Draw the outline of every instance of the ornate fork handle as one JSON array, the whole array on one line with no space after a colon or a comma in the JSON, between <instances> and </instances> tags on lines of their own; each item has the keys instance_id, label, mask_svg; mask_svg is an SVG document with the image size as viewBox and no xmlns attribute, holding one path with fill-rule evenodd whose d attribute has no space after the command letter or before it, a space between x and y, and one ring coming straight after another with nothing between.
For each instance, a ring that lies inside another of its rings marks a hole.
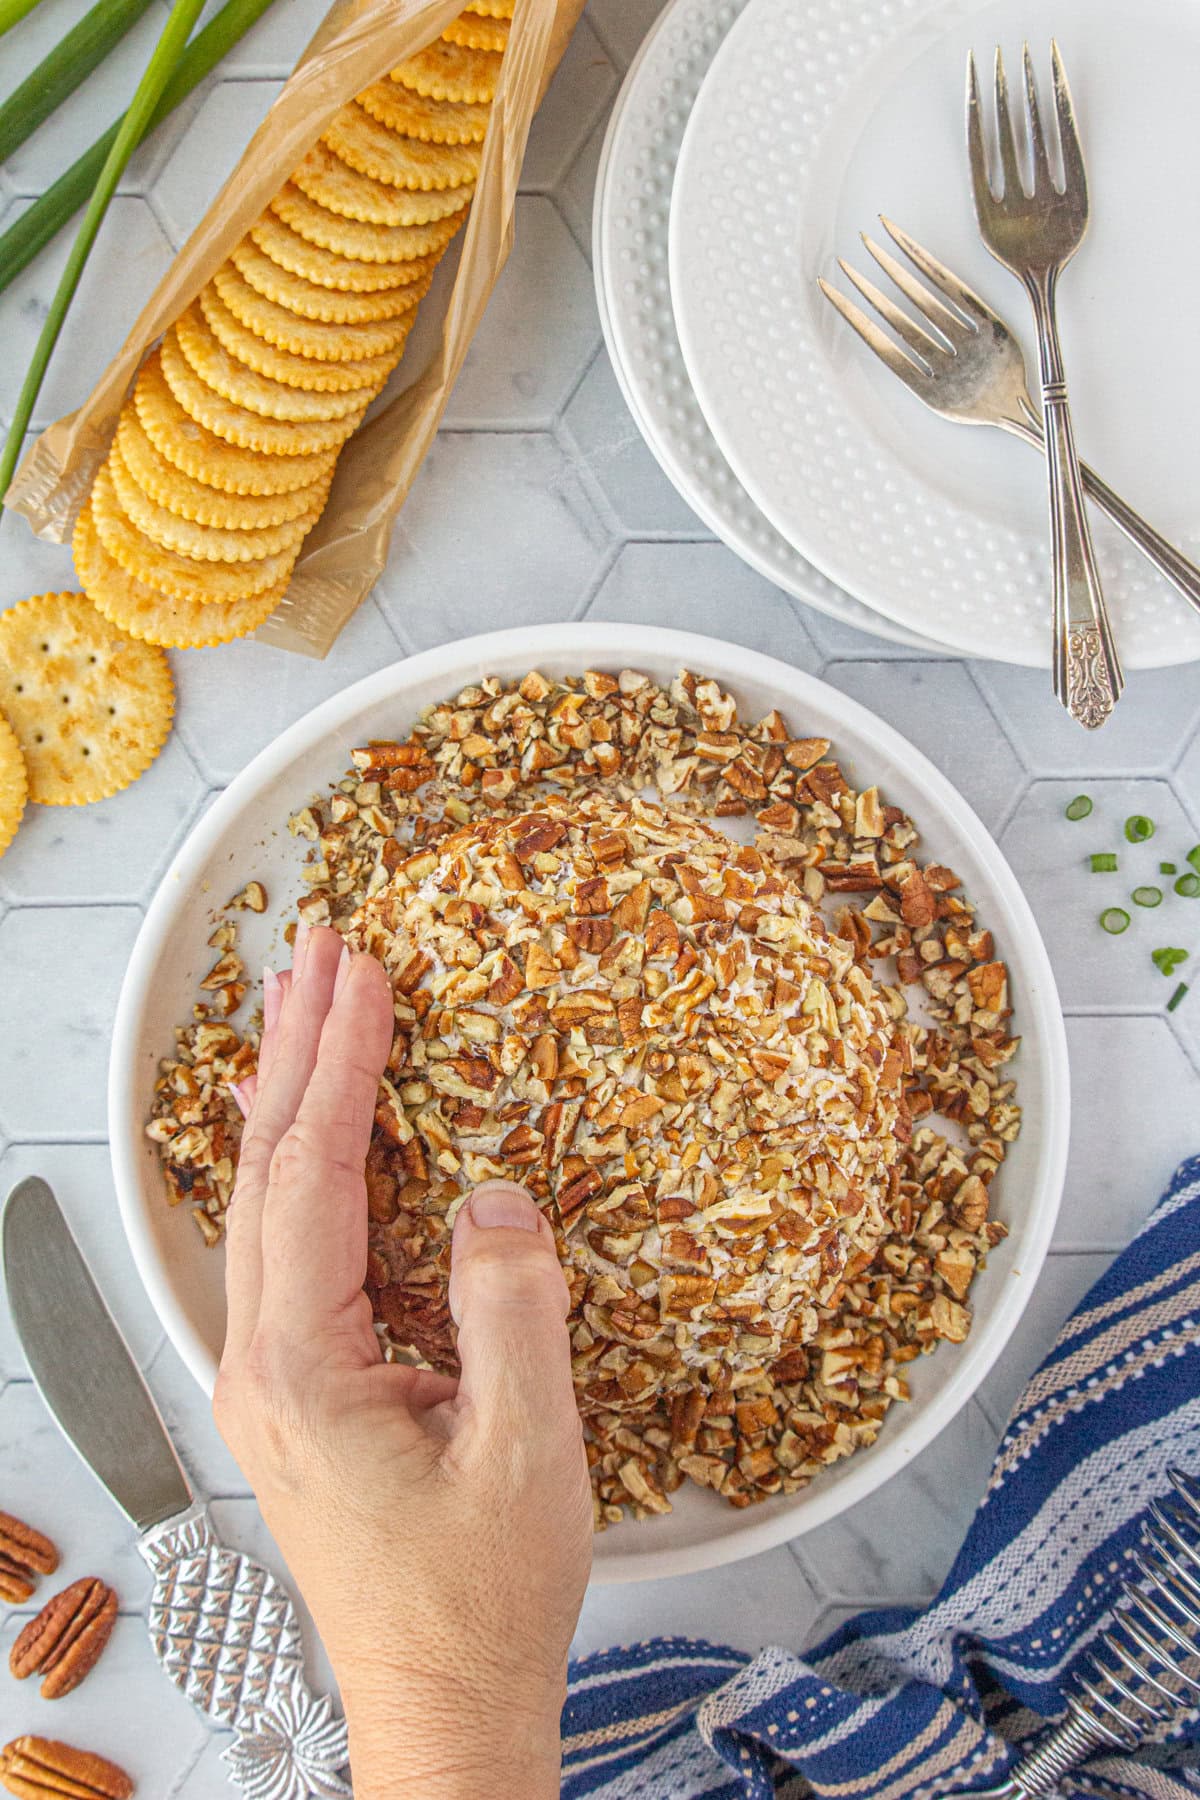
<instances>
[{"instance_id":1,"label":"ornate fork handle","mask_svg":"<svg viewBox=\"0 0 1200 1800\"><path fill-rule=\"evenodd\" d=\"M1055 313L1055 269L1027 280L1037 326L1050 506L1053 582L1053 677L1055 694L1075 719L1091 730L1103 724L1114 708L1124 684L1099 579L1085 511L1082 478L1076 449Z\"/></svg>"}]
</instances>

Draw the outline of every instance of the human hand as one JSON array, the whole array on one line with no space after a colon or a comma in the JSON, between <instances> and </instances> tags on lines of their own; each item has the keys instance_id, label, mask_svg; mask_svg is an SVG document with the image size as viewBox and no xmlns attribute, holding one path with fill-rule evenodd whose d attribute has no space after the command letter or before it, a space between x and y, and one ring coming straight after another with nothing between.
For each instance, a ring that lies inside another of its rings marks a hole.
<instances>
[{"instance_id":1,"label":"human hand","mask_svg":"<svg viewBox=\"0 0 1200 1800\"><path fill-rule=\"evenodd\" d=\"M300 930L291 975L266 984L263 1036L227 1227L228 1329L213 1405L218 1426L243 1469L317 1624L338 1678L349 1727L356 1800L478 1800L508 1793L532 1800L559 1793L559 1729L567 1653L591 1565L591 1490L571 1378L566 1287L549 1227L522 1188L500 1181L477 1188L455 1221L450 1305L459 1328L460 1380L383 1361L366 1296L367 1208L364 1169L378 1086L393 1036L392 996L384 970L371 956L351 955L335 931Z\"/></svg>"}]
</instances>

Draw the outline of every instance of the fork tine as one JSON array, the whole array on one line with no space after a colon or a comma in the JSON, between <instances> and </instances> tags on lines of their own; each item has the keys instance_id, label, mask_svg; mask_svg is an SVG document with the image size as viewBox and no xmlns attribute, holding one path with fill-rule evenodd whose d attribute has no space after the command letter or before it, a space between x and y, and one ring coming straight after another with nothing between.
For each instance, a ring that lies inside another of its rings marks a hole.
<instances>
[{"instance_id":1,"label":"fork tine","mask_svg":"<svg viewBox=\"0 0 1200 1800\"><path fill-rule=\"evenodd\" d=\"M1054 95L1064 175L1064 191L1086 200L1087 188L1086 172L1079 137L1074 106L1065 70L1057 41L1051 41Z\"/></svg>"},{"instance_id":2,"label":"fork tine","mask_svg":"<svg viewBox=\"0 0 1200 1800\"><path fill-rule=\"evenodd\" d=\"M1028 41L1023 45L1023 65L1026 107L1032 154L1034 194L1044 193L1050 182L1050 174L1045 140L1040 115L1036 81Z\"/></svg>"},{"instance_id":3,"label":"fork tine","mask_svg":"<svg viewBox=\"0 0 1200 1800\"><path fill-rule=\"evenodd\" d=\"M994 76L995 102L1000 155L1003 178L1002 198L1017 200L1024 194L1009 104L1007 79L1000 49L998 45L995 53Z\"/></svg>"},{"instance_id":4,"label":"fork tine","mask_svg":"<svg viewBox=\"0 0 1200 1800\"><path fill-rule=\"evenodd\" d=\"M862 242L870 254L901 291L924 316L953 344L967 333L975 331L975 325L967 323L907 270L899 261L867 234L862 233Z\"/></svg>"},{"instance_id":5,"label":"fork tine","mask_svg":"<svg viewBox=\"0 0 1200 1800\"><path fill-rule=\"evenodd\" d=\"M823 278L818 277L818 284L827 299L881 361L913 391L919 393L926 373L917 365L858 307Z\"/></svg>"},{"instance_id":6,"label":"fork tine","mask_svg":"<svg viewBox=\"0 0 1200 1800\"><path fill-rule=\"evenodd\" d=\"M909 348L928 365L947 354L947 346L929 335L909 314L899 307L868 278L860 273L845 260L839 258L839 266L846 277ZM870 242L864 236L864 242L868 250L873 250Z\"/></svg>"},{"instance_id":7,"label":"fork tine","mask_svg":"<svg viewBox=\"0 0 1200 1800\"><path fill-rule=\"evenodd\" d=\"M999 317L981 297L910 235L889 218L881 214L881 222L888 234L920 272L972 321L991 325L1000 324Z\"/></svg>"},{"instance_id":8,"label":"fork tine","mask_svg":"<svg viewBox=\"0 0 1200 1800\"><path fill-rule=\"evenodd\" d=\"M967 128L969 161L976 212L980 222L994 210L994 198L989 181L987 156L984 139L981 98L977 69L974 55L971 51L968 57Z\"/></svg>"}]
</instances>

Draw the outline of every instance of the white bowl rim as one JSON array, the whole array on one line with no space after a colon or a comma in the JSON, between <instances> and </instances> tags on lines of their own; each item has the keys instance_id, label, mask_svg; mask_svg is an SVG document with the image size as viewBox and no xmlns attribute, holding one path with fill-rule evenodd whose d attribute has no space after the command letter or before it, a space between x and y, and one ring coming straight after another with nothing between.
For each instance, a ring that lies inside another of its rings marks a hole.
<instances>
[{"instance_id":1,"label":"white bowl rim","mask_svg":"<svg viewBox=\"0 0 1200 1800\"><path fill-rule=\"evenodd\" d=\"M168 866L145 915L126 968L114 1022L108 1089L110 1149L120 1216L138 1273L167 1335L195 1380L211 1396L217 1368L208 1348L177 1304L165 1260L160 1259L144 1216L140 1173L129 1123L132 1077L139 1051L139 1022L156 968L168 942L179 897L200 874L246 800L352 715L425 679L445 679L448 693L472 678L468 668L500 661L519 648L530 669L544 659L578 657L584 666L636 667L643 657L712 672L735 692L741 679L789 689L797 703L831 695L848 728L870 739L928 791L932 802L982 864L1021 932L1021 954L1030 977L1028 1003L1044 1059L1045 1108L1034 1206L1018 1238L1020 1257L989 1318L958 1350L951 1374L923 1412L906 1416L833 1484L808 1488L793 1497L804 1516L795 1519L786 1507L766 1518L732 1510L711 1540L644 1553L610 1555L593 1571L593 1582L605 1584L691 1573L766 1551L822 1525L871 1493L927 1446L966 1405L1009 1341L1032 1293L1050 1245L1065 1178L1069 1139L1069 1072L1065 1026L1050 961L1031 907L998 844L950 781L900 733L840 691L783 661L723 640L670 628L586 621L500 631L454 641L373 671L304 714L254 757L196 822Z\"/></svg>"}]
</instances>

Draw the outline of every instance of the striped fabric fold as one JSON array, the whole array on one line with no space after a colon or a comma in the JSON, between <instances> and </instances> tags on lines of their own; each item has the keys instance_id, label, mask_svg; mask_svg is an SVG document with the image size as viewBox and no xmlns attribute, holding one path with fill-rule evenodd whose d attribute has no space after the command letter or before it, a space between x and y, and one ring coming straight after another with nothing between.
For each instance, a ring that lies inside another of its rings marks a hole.
<instances>
[{"instance_id":1,"label":"striped fabric fold","mask_svg":"<svg viewBox=\"0 0 1200 1800\"><path fill-rule=\"evenodd\" d=\"M995 1458L986 1492L945 1585L926 1612L895 1609L860 1615L804 1657L768 1647L754 1658L698 1640L664 1639L592 1655L573 1664L563 1722L563 1800L802 1800L899 1800L996 1785L1046 1719L1060 1716L1073 1670L1104 1627L1121 1577L1137 1575L1131 1560L1150 1501L1169 1492L1167 1469L1175 1464L1200 1476L1200 1158L1185 1163L1145 1227L1087 1295L1021 1396ZM1064 1792L1174 1800L1200 1793L1200 1715L1181 1713L1135 1758L1106 1752L1064 1784Z\"/></svg>"}]
</instances>

